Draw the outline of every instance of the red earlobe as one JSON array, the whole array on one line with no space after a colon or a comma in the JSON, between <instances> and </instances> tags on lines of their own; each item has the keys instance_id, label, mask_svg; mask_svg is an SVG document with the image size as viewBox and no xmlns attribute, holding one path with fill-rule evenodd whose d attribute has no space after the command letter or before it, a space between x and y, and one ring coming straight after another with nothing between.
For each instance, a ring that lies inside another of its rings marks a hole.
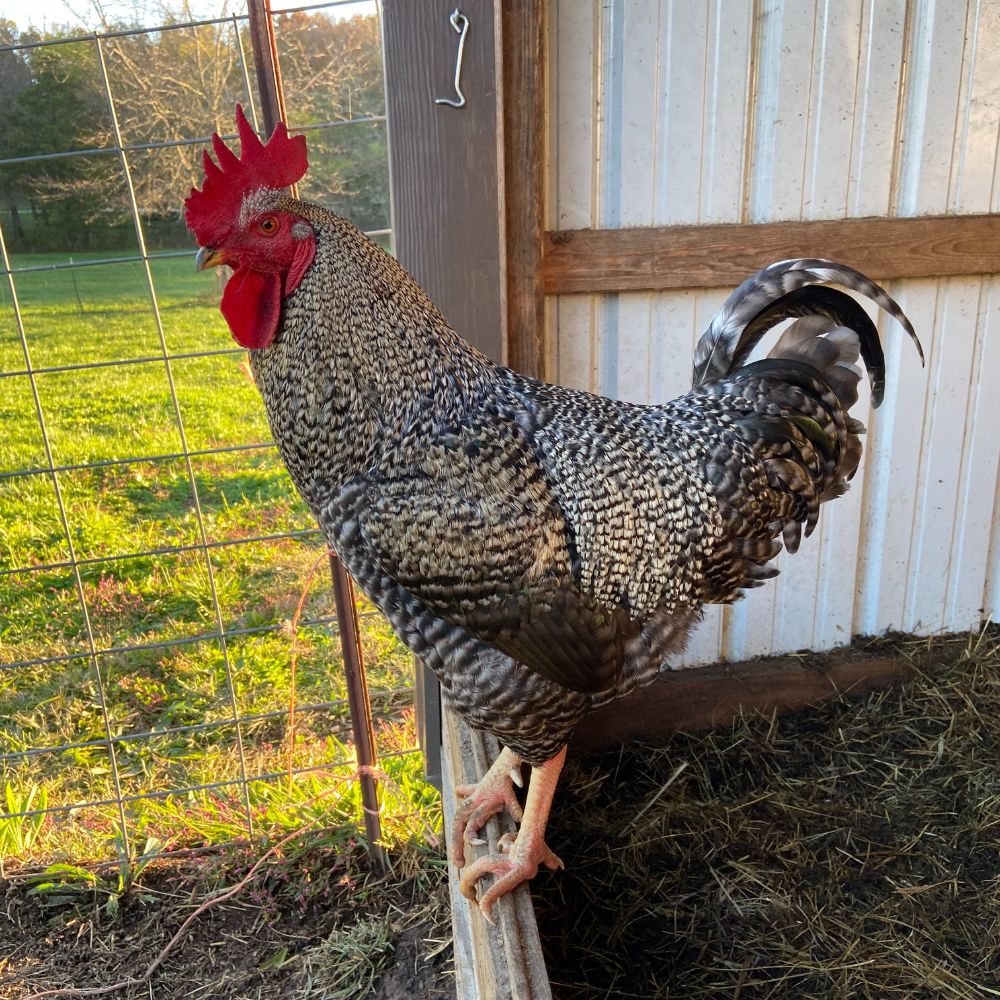
<instances>
[{"instance_id":1,"label":"red earlobe","mask_svg":"<svg viewBox=\"0 0 1000 1000\"><path fill-rule=\"evenodd\" d=\"M285 277L284 296L291 294L298 286L314 258L315 254L315 237L311 235L298 242L290 267Z\"/></svg>"}]
</instances>

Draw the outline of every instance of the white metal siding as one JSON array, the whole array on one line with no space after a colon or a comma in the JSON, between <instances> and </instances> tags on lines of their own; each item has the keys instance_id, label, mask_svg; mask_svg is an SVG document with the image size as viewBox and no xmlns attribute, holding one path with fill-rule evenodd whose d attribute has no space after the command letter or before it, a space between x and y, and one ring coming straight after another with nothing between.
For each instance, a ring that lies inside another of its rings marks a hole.
<instances>
[{"instance_id":1,"label":"white metal siding","mask_svg":"<svg viewBox=\"0 0 1000 1000\"><path fill-rule=\"evenodd\" d=\"M749 2L724 0L552 0L550 21L548 227L577 228L990 212L999 211L998 140L1000 133L1000 0ZM824 508L818 529L795 556L781 554L781 577L729 609L712 608L683 661L685 665L805 648L822 649L889 628L925 633L971 629L1000 608L1000 531L996 530L1000 412L1000 278L896 281L890 287L921 335L929 362L924 371L894 325L879 321L887 342L888 389L883 407L868 415L867 457L848 495ZM729 289L642 294L564 296L548 301L548 376L556 381L639 402L666 400L688 388L692 345Z\"/></svg>"}]
</instances>

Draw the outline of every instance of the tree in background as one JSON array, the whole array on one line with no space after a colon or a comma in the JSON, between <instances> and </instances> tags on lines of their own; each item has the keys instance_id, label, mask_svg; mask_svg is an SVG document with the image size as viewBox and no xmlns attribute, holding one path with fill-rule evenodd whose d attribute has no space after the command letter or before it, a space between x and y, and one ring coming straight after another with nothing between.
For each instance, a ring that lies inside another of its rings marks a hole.
<instances>
[{"instance_id":1,"label":"tree in background","mask_svg":"<svg viewBox=\"0 0 1000 1000\"><path fill-rule=\"evenodd\" d=\"M0 51L0 136L10 137L14 122L13 112L18 96L32 81L31 72L24 59L15 50ZM0 169L0 197L8 215L12 241L23 241L25 235L18 204L18 173L14 164ZM18 37L17 27L13 22L0 18L0 46L12 45Z\"/></svg>"},{"instance_id":2,"label":"tree in background","mask_svg":"<svg viewBox=\"0 0 1000 1000\"><path fill-rule=\"evenodd\" d=\"M337 22L320 12L300 12L277 17L275 29L289 123L302 126L331 121L384 118L385 107L380 36L377 16L358 16ZM384 122L319 129L308 133L311 168L302 187L304 195L347 217L366 230L389 227L389 188L387 143Z\"/></svg>"},{"instance_id":3,"label":"tree in background","mask_svg":"<svg viewBox=\"0 0 1000 1000\"><path fill-rule=\"evenodd\" d=\"M227 19L214 24L106 38L102 44L123 143L130 148L126 155L149 246L186 246L190 242L179 211L190 187L200 181L202 141L214 130L232 135L234 103L247 101L241 47L253 80L252 54L245 23ZM125 180L117 154L103 153L0 166L0 195L8 206L2 221L13 249L25 251L102 248L135 249ZM80 42L0 52L0 159L79 149L114 147L114 133L94 42ZM279 15L276 30L289 119L291 126L380 117L385 113L378 21L374 15L338 20L319 12ZM371 230L388 226L388 163L384 124L378 122L309 130L311 168L304 193ZM10 22L0 23L0 44L28 41ZM165 11L168 21L190 21L192 12L184 5ZM141 148L164 142L177 144L161 148Z\"/></svg>"},{"instance_id":4,"label":"tree in background","mask_svg":"<svg viewBox=\"0 0 1000 1000\"><path fill-rule=\"evenodd\" d=\"M101 144L94 139L105 128L109 113L100 83L99 67L90 43L70 43L7 51L3 117L2 158L88 150ZM12 242L47 243L61 240L65 249L88 249L105 221L124 200L116 182L121 172L115 157L108 154L83 154L7 165L2 167L12 225ZM32 225L27 225L19 205L26 207ZM16 42L32 41L17 36L13 27L9 34Z\"/></svg>"}]
</instances>

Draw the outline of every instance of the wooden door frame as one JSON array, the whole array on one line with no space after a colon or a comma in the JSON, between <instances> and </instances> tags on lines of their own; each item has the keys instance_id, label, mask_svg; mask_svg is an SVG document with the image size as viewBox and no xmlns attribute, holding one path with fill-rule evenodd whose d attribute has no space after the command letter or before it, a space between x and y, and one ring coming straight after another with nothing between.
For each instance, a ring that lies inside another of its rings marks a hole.
<instances>
[{"instance_id":1,"label":"wooden door frame","mask_svg":"<svg viewBox=\"0 0 1000 1000\"><path fill-rule=\"evenodd\" d=\"M500 19L502 120L505 292L505 318L508 366L518 371L536 377L544 377L544 311L545 297L543 259L545 167L546 0L497 0L496 9Z\"/></svg>"},{"instance_id":2,"label":"wooden door frame","mask_svg":"<svg viewBox=\"0 0 1000 1000\"><path fill-rule=\"evenodd\" d=\"M470 24L463 61L462 84L468 103L461 110L434 104L435 97L451 95L457 38L449 23L455 0L381 0L389 133L395 252L460 334L491 356L526 374L541 374L543 310L544 0L468 0L458 6Z\"/></svg>"}]
</instances>

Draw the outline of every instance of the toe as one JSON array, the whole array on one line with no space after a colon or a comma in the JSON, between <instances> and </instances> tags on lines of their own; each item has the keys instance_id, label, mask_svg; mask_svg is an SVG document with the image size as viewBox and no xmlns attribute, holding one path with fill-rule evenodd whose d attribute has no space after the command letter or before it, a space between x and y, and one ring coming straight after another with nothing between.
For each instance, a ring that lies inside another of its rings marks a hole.
<instances>
[{"instance_id":1,"label":"toe","mask_svg":"<svg viewBox=\"0 0 1000 1000\"><path fill-rule=\"evenodd\" d=\"M523 870L519 866L515 866L512 870L503 875L498 875L491 886L483 893L479 900L479 907L485 918L492 924L493 920L492 914L493 906L502 897L530 878L532 873Z\"/></svg>"},{"instance_id":2,"label":"toe","mask_svg":"<svg viewBox=\"0 0 1000 1000\"><path fill-rule=\"evenodd\" d=\"M477 902L477 882L486 875L493 875L494 881L478 899L479 906L485 917L492 923L492 909L499 899L536 875L541 862L551 869L564 867L561 860L543 844L536 852L519 855L515 838L510 834L506 834L497 842L502 854L483 857L474 862L465 869L460 881L460 890L463 896L473 902Z\"/></svg>"},{"instance_id":3,"label":"toe","mask_svg":"<svg viewBox=\"0 0 1000 1000\"><path fill-rule=\"evenodd\" d=\"M513 787L509 787L505 796L505 804L508 811L516 823L520 823L523 818L523 809L514 792Z\"/></svg>"},{"instance_id":4,"label":"toe","mask_svg":"<svg viewBox=\"0 0 1000 1000\"><path fill-rule=\"evenodd\" d=\"M486 856L475 861L465 869L460 880L459 887L462 894L465 898L473 902L477 900L476 889L478 880L487 874L491 874L498 878L509 873L514 866L512 862L504 858L496 856Z\"/></svg>"},{"instance_id":5,"label":"toe","mask_svg":"<svg viewBox=\"0 0 1000 1000\"><path fill-rule=\"evenodd\" d=\"M564 862L543 842L541 848L540 861L548 868L553 871L566 868Z\"/></svg>"},{"instance_id":6,"label":"toe","mask_svg":"<svg viewBox=\"0 0 1000 1000\"><path fill-rule=\"evenodd\" d=\"M484 802L479 805L467 815L462 833L463 840L467 843L472 843L477 837L478 832L491 817L502 810L502 804L498 803Z\"/></svg>"}]
</instances>

